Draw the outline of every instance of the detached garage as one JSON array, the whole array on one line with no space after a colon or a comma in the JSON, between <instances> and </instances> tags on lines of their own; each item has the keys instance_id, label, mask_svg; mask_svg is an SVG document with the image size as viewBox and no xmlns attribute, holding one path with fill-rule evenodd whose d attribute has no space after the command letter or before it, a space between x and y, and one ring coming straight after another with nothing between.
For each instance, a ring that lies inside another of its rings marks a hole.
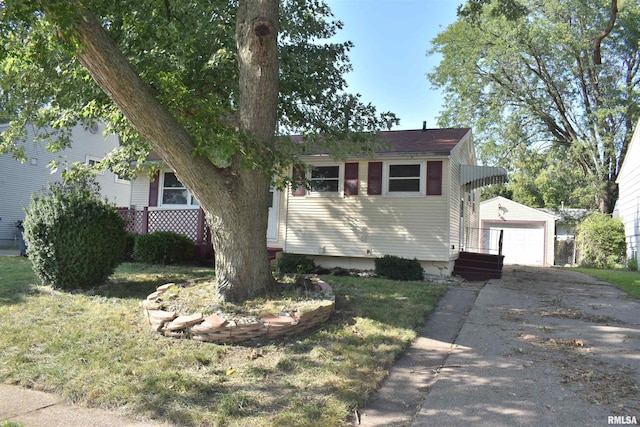
<instances>
[{"instance_id":1,"label":"detached garage","mask_svg":"<svg viewBox=\"0 0 640 427\"><path fill-rule=\"evenodd\" d=\"M480 224L482 236L495 236L503 229L503 246L504 264L514 264L544 266L553 266L554 259L555 216L533 208L523 205L502 197L496 197L480 203Z\"/></svg>"}]
</instances>

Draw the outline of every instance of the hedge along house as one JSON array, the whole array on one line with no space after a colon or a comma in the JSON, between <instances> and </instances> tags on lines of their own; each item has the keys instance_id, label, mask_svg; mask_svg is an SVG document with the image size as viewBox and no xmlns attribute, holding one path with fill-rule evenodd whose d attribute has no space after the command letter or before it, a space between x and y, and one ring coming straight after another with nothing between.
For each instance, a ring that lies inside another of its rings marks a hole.
<instances>
[{"instance_id":1,"label":"hedge along house","mask_svg":"<svg viewBox=\"0 0 640 427\"><path fill-rule=\"evenodd\" d=\"M353 156L345 161L337 161L328 154L307 154L300 159L306 166L297 170L309 180L310 187L290 188L282 192L273 190L266 244L273 250L307 255L323 266L368 269L373 268L375 258L388 254L419 260L429 274L450 275L455 261L466 242L478 240L479 206L479 190L482 186L506 181L506 172L501 168L477 166L471 129L430 129L380 132L378 136L386 143L386 148L377 150L373 156ZM198 204L169 170L163 170L154 181L143 175L133 181L131 205L136 211L189 210L195 212L187 224L165 223L151 228L180 231L188 226L191 237L197 232ZM473 229L473 235L466 235Z\"/></svg>"},{"instance_id":2,"label":"hedge along house","mask_svg":"<svg viewBox=\"0 0 640 427\"><path fill-rule=\"evenodd\" d=\"M114 134L104 134L105 126L94 122L87 130L81 125L77 125L71 129L71 146L55 153L48 151L43 142L34 142L35 129L30 126L26 127L28 142L24 144L26 160L25 164L15 160L11 154L0 154L0 247L16 247L19 233L15 222L25 220L25 211L30 203L32 194L46 190L48 183L61 181L62 167L52 173L49 164L54 159L62 165L70 165L75 162L89 165L99 162L110 152L119 148L119 137ZM131 185L130 181L122 179L107 169L97 173L96 180L100 185L102 196L117 206L128 206L130 199ZM0 124L0 133L8 126Z\"/></svg>"}]
</instances>

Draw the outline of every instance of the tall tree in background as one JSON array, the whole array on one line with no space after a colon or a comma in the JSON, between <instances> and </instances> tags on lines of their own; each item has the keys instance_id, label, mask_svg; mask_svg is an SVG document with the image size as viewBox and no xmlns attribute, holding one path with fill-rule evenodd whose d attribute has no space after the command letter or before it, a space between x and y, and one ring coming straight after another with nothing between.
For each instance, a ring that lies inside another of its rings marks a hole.
<instances>
[{"instance_id":1,"label":"tall tree in background","mask_svg":"<svg viewBox=\"0 0 640 427\"><path fill-rule=\"evenodd\" d=\"M115 172L125 172L134 158L143 161L151 148L159 153L201 205L212 231L219 296L236 301L263 294L274 281L265 259L269 188L272 181L280 179L303 147L293 145L288 138L278 138L275 133L304 132L314 144L319 142L313 136L324 132L323 144L366 152L368 140L361 134L389 126L396 120L392 114L377 114L375 108L344 92L343 74L350 69L347 53L351 45L325 43L340 27L323 1L292 0L224 0L130 0L116 1L97 0L39 1L8 0L0 4L0 32L4 42L0 54L0 116L10 118L10 128L1 135L0 150L20 157L27 124L33 124L41 139L49 141L52 150L69 144L67 129L79 121L87 124L94 120L107 121L109 131L120 134L122 147L107 160Z\"/></svg>"},{"instance_id":2,"label":"tall tree in background","mask_svg":"<svg viewBox=\"0 0 640 427\"><path fill-rule=\"evenodd\" d=\"M616 178L640 113L640 4L635 0L470 0L459 9L458 20L434 38L431 52L443 55L441 63L427 78L445 93L444 110L440 117L440 125L461 125L473 127L484 163L498 163L510 169L512 174L527 174L528 159L545 152L543 168L558 182L563 179L563 168L578 169L585 191L593 195L589 205L611 213L617 198ZM555 194L547 203L556 203L563 195Z\"/></svg>"}]
</instances>

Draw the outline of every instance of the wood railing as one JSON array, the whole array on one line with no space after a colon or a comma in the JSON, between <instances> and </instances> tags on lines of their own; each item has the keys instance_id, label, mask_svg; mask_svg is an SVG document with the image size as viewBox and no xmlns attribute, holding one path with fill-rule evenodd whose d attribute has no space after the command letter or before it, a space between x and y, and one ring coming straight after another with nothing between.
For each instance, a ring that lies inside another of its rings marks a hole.
<instances>
[{"instance_id":1,"label":"wood railing","mask_svg":"<svg viewBox=\"0 0 640 427\"><path fill-rule=\"evenodd\" d=\"M171 231L182 234L190 238L198 245L211 245L211 234L208 226L205 221L204 214L202 209L163 209L151 210L146 206L142 210L138 210L125 208L118 208L118 211L123 219L127 222L126 229L127 231L140 234L145 234L157 231Z\"/></svg>"}]
</instances>

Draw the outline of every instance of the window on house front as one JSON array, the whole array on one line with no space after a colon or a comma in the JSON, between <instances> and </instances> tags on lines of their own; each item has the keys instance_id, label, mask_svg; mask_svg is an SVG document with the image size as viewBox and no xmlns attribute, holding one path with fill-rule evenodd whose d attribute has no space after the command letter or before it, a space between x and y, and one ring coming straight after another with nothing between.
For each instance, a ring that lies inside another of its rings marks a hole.
<instances>
[{"instance_id":1,"label":"window on house front","mask_svg":"<svg viewBox=\"0 0 640 427\"><path fill-rule=\"evenodd\" d=\"M340 167L336 164L331 166L316 166L312 167L310 175L310 189L311 193L338 193L340 190Z\"/></svg>"},{"instance_id":2,"label":"window on house front","mask_svg":"<svg viewBox=\"0 0 640 427\"><path fill-rule=\"evenodd\" d=\"M387 182L387 192L391 194L394 193L420 193L421 189L421 184L423 179L422 168L422 164L418 163L407 163L403 164L390 164L388 169Z\"/></svg>"},{"instance_id":3,"label":"window on house front","mask_svg":"<svg viewBox=\"0 0 640 427\"><path fill-rule=\"evenodd\" d=\"M177 178L174 172L165 172L163 175L162 187L161 192L162 197L161 202L162 205L187 206L197 206L199 205L197 201Z\"/></svg>"}]
</instances>

